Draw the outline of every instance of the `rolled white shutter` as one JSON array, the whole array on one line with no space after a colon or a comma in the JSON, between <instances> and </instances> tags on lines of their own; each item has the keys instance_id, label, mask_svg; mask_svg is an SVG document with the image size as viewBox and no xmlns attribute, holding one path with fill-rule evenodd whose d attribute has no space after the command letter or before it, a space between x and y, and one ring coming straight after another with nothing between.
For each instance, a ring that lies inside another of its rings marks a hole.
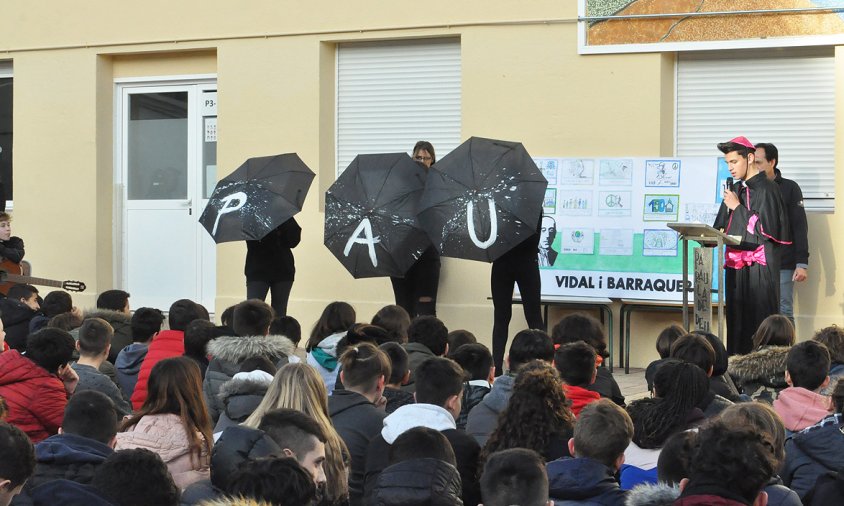
<instances>
[{"instance_id":1,"label":"rolled white shutter","mask_svg":"<svg viewBox=\"0 0 844 506\"><path fill-rule=\"evenodd\" d=\"M357 155L365 153L410 152L417 141L426 140L432 143L439 159L461 142L461 65L460 44L458 39L448 39L340 44L337 53L337 106L336 155L338 176Z\"/></svg>"},{"instance_id":2,"label":"rolled white shutter","mask_svg":"<svg viewBox=\"0 0 844 506\"><path fill-rule=\"evenodd\" d=\"M716 144L742 134L755 143L767 142L775 144L779 151L779 168L785 177L796 181L801 186L808 209L832 209L834 202L834 159L835 119L834 58L829 48L809 50L701 53L680 53L677 66L676 156L717 155Z\"/></svg>"}]
</instances>

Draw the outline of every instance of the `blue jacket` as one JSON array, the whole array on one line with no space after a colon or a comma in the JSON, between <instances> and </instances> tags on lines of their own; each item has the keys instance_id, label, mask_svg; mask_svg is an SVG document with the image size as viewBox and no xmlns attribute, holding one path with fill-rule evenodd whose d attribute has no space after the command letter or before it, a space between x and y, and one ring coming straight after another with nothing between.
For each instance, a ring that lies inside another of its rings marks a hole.
<instances>
[{"instance_id":1,"label":"blue jacket","mask_svg":"<svg viewBox=\"0 0 844 506\"><path fill-rule=\"evenodd\" d=\"M546 467L549 480L549 495L554 501L555 506L584 505L623 506L627 496L627 492L621 489L614 476L614 471L600 462L587 458L563 458L548 463Z\"/></svg>"},{"instance_id":2,"label":"blue jacket","mask_svg":"<svg viewBox=\"0 0 844 506\"><path fill-rule=\"evenodd\" d=\"M130 398L134 391L140 369L148 350L148 344L138 343L131 343L118 353L115 363L115 366L118 384L125 395Z\"/></svg>"},{"instance_id":3,"label":"blue jacket","mask_svg":"<svg viewBox=\"0 0 844 506\"><path fill-rule=\"evenodd\" d=\"M787 438L785 447L786 455L785 464L780 475L785 485L795 491L803 499L812 488L819 476L831 471L837 471L844 468L844 434L840 431L844 429L844 419L841 414L834 414L826 417L816 424L794 434Z\"/></svg>"},{"instance_id":4,"label":"blue jacket","mask_svg":"<svg viewBox=\"0 0 844 506\"><path fill-rule=\"evenodd\" d=\"M98 468L113 452L112 448L98 441L74 434L58 434L48 438L34 446L36 458L36 467L33 475L26 483L21 493L12 502L14 506L33 504L34 494L34 489L40 486L59 479L68 480L78 483L89 484L92 480Z\"/></svg>"},{"instance_id":5,"label":"blue jacket","mask_svg":"<svg viewBox=\"0 0 844 506\"><path fill-rule=\"evenodd\" d=\"M99 492L89 485L82 484L68 480L55 480L35 488L32 495L33 504L37 506L54 506L58 505L65 506L113 506L112 502L102 496Z\"/></svg>"}]
</instances>

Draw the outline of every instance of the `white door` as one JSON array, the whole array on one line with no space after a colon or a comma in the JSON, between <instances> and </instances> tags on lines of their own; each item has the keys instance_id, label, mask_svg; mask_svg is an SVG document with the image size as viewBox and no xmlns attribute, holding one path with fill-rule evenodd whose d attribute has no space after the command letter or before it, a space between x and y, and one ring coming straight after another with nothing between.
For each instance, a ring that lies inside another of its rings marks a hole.
<instances>
[{"instance_id":1,"label":"white door","mask_svg":"<svg viewBox=\"0 0 844 506\"><path fill-rule=\"evenodd\" d=\"M189 298L213 310L216 274L215 243L197 221L216 182L216 84L212 82L156 86L134 85L119 85L121 117L118 122L119 153L123 199L122 214L122 255L121 259L122 288L130 293L133 308L148 306L166 311L173 302L182 298Z\"/></svg>"}]
</instances>

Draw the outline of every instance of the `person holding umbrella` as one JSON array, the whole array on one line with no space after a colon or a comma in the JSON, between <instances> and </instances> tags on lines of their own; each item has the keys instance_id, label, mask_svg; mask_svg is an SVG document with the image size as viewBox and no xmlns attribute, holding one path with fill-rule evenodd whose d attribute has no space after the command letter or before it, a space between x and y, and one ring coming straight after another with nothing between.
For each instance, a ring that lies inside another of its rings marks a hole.
<instances>
[{"instance_id":1,"label":"person holding umbrella","mask_svg":"<svg viewBox=\"0 0 844 506\"><path fill-rule=\"evenodd\" d=\"M244 272L246 277L247 298L265 300L268 291L272 292L272 306L278 316L285 316L295 272L294 260L291 249L300 243L301 229L293 216L302 210L303 203L315 175L296 153L284 154L249 158L228 176L218 182L199 220L215 242L246 241L247 249Z\"/></svg>"},{"instance_id":2,"label":"person holding umbrella","mask_svg":"<svg viewBox=\"0 0 844 506\"><path fill-rule=\"evenodd\" d=\"M244 271L246 278L246 299L256 299L265 300L269 291L271 295L271 305L277 317L286 316L288 301L294 279L295 269L294 257L291 250L298 245L301 239L301 228L292 216L260 240L246 240L247 252Z\"/></svg>"},{"instance_id":3,"label":"person holding umbrella","mask_svg":"<svg viewBox=\"0 0 844 506\"><path fill-rule=\"evenodd\" d=\"M494 309L494 320L492 338L494 363L497 375L503 374L503 359L508 337L509 325L512 315L513 291L514 285L518 285L526 320L530 329L545 329L541 311L541 284L538 255L542 218L540 218L536 233L528 237L516 246L493 261L491 272L491 290Z\"/></svg>"},{"instance_id":4,"label":"person holding umbrella","mask_svg":"<svg viewBox=\"0 0 844 506\"><path fill-rule=\"evenodd\" d=\"M395 297L395 303L406 310L411 318L422 315L429 315L436 316L436 300L438 289L441 263L440 256L435 247L431 245L423 252L419 258L410 268L403 277L390 277ZM426 171L437 161L433 145L427 141L418 141L413 148L413 160L425 167Z\"/></svg>"}]
</instances>

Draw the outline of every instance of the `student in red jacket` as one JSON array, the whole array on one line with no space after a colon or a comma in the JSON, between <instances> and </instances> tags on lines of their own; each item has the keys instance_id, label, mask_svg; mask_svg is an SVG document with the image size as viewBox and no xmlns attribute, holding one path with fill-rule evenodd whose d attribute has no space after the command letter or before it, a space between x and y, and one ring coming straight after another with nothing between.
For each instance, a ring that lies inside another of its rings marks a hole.
<instances>
[{"instance_id":1,"label":"student in red jacket","mask_svg":"<svg viewBox=\"0 0 844 506\"><path fill-rule=\"evenodd\" d=\"M147 386L150 373L154 365L164 359L184 355L184 331L193 320L206 317L199 305L188 299L180 299L171 305L168 315L169 330L162 330L154 338L149 346L148 351L139 371L135 388L131 398L133 409L140 409L147 397Z\"/></svg>"},{"instance_id":2,"label":"student in red jacket","mask_svg":"<svg viewBox=\"0 0 844 506\"><path fill-rule=\"evenodd\" d=\"M74 340L68 332L53 328L45 328L29 336L27 341L26 356L21 355L17 350L11 350L0 354L0 397L4 398L9 408L7 421L23 430L35 444L56 433L61 425L68 397L73 393L78 382L78 376L68 364L71 360L75 349Z\"/></svg>"},{"instance_id":3,"label":"student in red jacket","mask_svg":"<svg viewBox=\"0 0 844 506\"><path fill-rule=\"evenodd\" d=\"M564 383L563 388L566 398L571 401L571 410L576 417L586 405L600 399L600 394L588 389L589 385L593 384L596 378L597 370L596 362L597 355L593 347L581 341L564 344L555 352L555 365Z\"/></svg>"}]
</instances>

